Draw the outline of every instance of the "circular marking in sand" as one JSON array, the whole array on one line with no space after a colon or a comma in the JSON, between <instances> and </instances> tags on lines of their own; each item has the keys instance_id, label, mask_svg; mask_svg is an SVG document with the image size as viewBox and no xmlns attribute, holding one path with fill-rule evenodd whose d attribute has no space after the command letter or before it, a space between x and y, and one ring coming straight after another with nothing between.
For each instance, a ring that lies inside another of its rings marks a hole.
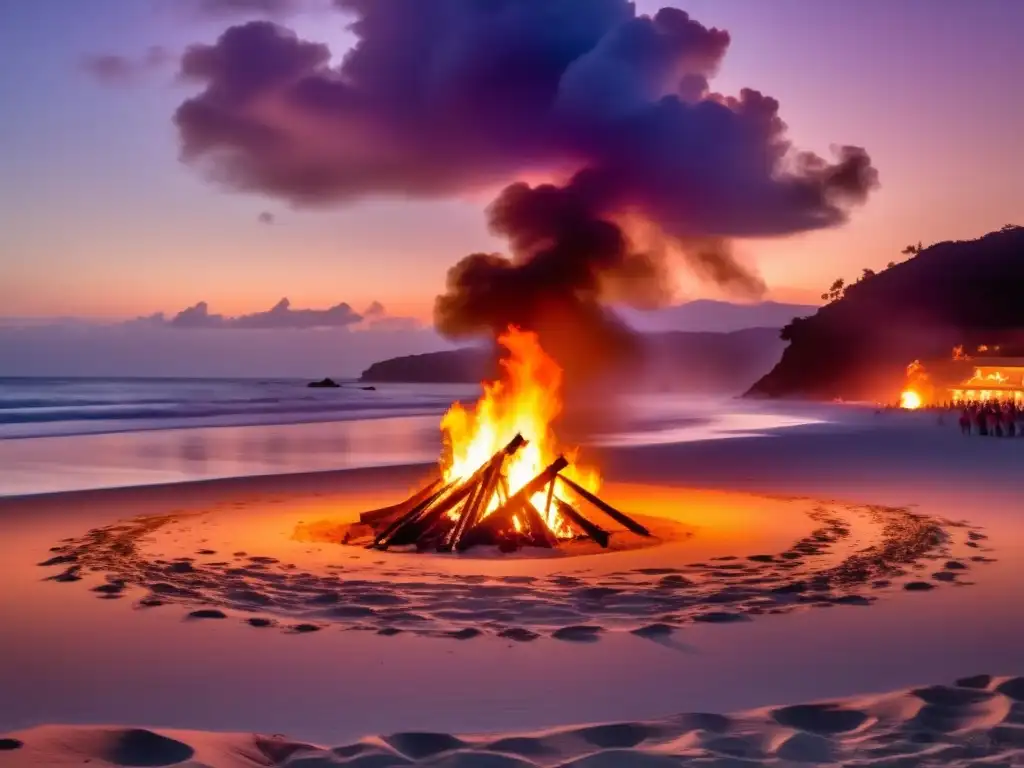
<instances>
[{"instance_id":1,"label":"circular marking in sand","mask_svg":"<svg viewBox=\"0 0 1024 768\"><path fill-rule=\"evenodd\" d=\"M693 622L726 625L805 609L870 605L885 594L970 585L961 578L991 559L963 547L986 541L984 534L963 524L931 517L904 508L842 504L804 499L767 499L723 494L726 503L754 505L746 512L694 503L672 518L651 523L661 536L654 546L638 549L623 535L621 548L571 557L477 557L373 552L322 540L329 526L237 510L141 517L94 529L58 545L39 565L58 570L49 578L57 583L81 581L102 599L129 597L140 610L171 604L185 607L189 620L237 618L255 627L273 627L290 634L306 634L332 627L373 631L383 636L412 633L467 641L486 634L514 642L530 642L545 637L567 642L596 642L608 631L625 631L656 641Z\"/></svg>"}]
</instances>

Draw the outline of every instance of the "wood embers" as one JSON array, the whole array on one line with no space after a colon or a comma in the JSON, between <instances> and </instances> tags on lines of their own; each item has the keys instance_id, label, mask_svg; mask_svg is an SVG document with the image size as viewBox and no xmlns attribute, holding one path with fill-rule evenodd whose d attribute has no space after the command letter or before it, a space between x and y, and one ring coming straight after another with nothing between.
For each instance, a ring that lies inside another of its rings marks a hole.
<instances>
[{"instance_id":1,"label":"wood embers","mask_svg":"<svg viewBox=\"0 0 1024 768\"><path fill-rule=\"evenodd\" d=\"M437 479L400 503L361 514L360 521L373 529L374 540L370 547L381 549L399 546L415 546L418 550L463 551L477 545L496 545L503 551L513 551L524 546L553 548L561 541L545 521L553 506L573 535L571 539L590 539L607 549L611 533L587 517L575 506L556 496L554 487L561 482L575 495L580 506L596 510L637 535L649 537L652 533L646 528L561 473L570 463L562 455L514 493L510 492L504 469L506 461L527 443L521 435L517 435L468 479L449 482ZM532 499L541 492L546 500L546 509L542 512ZM500 506L487 513L496 495Z\"/></svg>"}]
</instances>

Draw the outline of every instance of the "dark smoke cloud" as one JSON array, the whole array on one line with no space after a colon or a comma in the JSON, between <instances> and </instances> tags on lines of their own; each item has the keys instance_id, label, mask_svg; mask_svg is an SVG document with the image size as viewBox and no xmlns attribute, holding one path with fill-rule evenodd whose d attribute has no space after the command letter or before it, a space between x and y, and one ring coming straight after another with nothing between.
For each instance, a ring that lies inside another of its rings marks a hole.
<instances>
[{"instance_id":1,"label":"dark smoke cloud","mask_svg":"<svg viewBox=\"0 0 1024 768\"><path fill-rule=\"evenodd\" d=\"M446 196L510 182L529 174L570 181L534 186L514 182L489 208L490 228L510 242L512 257L472 254L453 268L435 310L439 329L456 337L501 328L508 323L561 328L559 337L603 337L608 345L627 335L602 308L611 299L649 306L665 298L667 273L677 256L703 277L751 294L764 290L760 279L730 254L734 238L783 236L842 224L878 181L865 150L842 145L830 160L792 148L776 100L748 88L731 98L709 89L730 43L728 32L705 27L678 9L664 8L652 16L637 16L632 2L621 0L334 0L349 17L359 42L336 66L326 46L306 41L280 26L260 21L229 28L214 44L193 46L183 57L181 73L201 88L175 112L184 159L229 188L269 195L296 205L327 205L377 195Z\"/></svg>"},{"instance_id":2,"label":"dark smoke cloud","mask_svg":"<svg viewBox=\"0 0 1024 768\"><path fill-rule=\"evenodd\" d=\"M172 62L171 53L159 46L151 46L143 56L133 57L116 54L99 54L86 56L81 62L82 69L89 74L105 84L121 85L133 83L141 77L161 69Z\"/></svg>"}]
</instances>

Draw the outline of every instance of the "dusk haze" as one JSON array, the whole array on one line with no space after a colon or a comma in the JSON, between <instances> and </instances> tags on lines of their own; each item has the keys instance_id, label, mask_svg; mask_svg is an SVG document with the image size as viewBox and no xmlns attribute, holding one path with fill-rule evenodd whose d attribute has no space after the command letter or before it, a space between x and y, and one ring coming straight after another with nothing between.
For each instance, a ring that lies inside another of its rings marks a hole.
<instances>
[{"instance_id":1,"label":"dusk haze","mask_svg":"<svg viewBox=\"0 0 1024 768\"><path fill-rule=\"evenodd\" d=\"M571 768L707 765L1024 765L1024 604L1018 599L1024 548L1017 479L1024 449L1024 1L987 0L5 0L0 6L0 607L0 767L93 766Z\"/></svg>"}]
</instances>

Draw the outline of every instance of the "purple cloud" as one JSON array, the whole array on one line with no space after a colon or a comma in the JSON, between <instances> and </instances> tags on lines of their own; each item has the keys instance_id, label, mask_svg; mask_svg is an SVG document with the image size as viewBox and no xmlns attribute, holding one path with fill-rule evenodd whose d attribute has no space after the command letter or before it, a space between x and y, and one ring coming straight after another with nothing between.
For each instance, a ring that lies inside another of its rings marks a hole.
<instances>
[{"instance_id":1,"label":"purple cloud","mask_svg":"<svg viewBox=\"0 0 1024 768\"><path fill-rule=\"evenodd\" d=\"M81 63L83 70L103 83L117 85L130 84L149 74L161 70L171 62L173 57L167 50L160 46L151 46L143 56L133 57L116 54L99 54L86 56Z\"/></svg>"},{"instance_id":2,"label":"purple cloud","mask_svg":"<svg viewBox=\"0 0 1024 768\"><path fill-rule=\"evenodd\" d=\"M326 309L293 309L289 300L285 298L266 311L232 317L211 313L207 302L200 302L180 312L167 323L170 327L196 329L285 329L342 328L358 325L364 319L346 303L341 303ZM160 314L148 319L161 318Z\"/></svg>"},{"instance_id":3,"label":"purple cloud","mask_svg":"<svg viewBox=\"0 0 1024 768\"><path fill-rule=\"evenodd\" d=\"M752 236L782 234L841 224L849 204L862 201L876 178L864 151L845 146L833 162L791 149L776 101L750 89L733 98L711 93L707 88L730 44L727 32L704 27L677 9L666 8L651 17L637 15L628 0L561 0L480 4L471 0L337 0L337 6L353 15L358 42L338 67L331 67L331 50L266 21L231 27L212 45L192 45L181 60L182 76L202 86L199 94L185 101L175 113L184 158L232 188L272 195L296 204L320 204L379 194L449 195L488 184L506 183L527 172L598 169L616 179L611 204L637 208L676 235Z\"/></svg>"},{"instance_id":4,"label":"purple cloud","mask_svg":"<svg viewBox=\"0 0 1024 768\"><path fill-rule=\"evenodd\" d=\"M214 44L192 45L183 56L180 74L199 88L174 113L184 160L227 189L265 195L302 207L338 204L379 195L442 197L507 184L487 213L492 231L508 240L511 255L473 254L455 264L435 308L436 327L452 337L497 332L511 322L546 331L560 360L591 344L590 357L627 341L628 333L604 307L613 300L644 307L665 302L673 259L678 256L699 276L748 294L764 292L759 276L731 255L734 238L781 236L841 225L877 184L877 174L865 149L841 145L830 160L792 146L776 100L751 88L729 97L710 87L731 43L728 32L704 26L679 9L665 8L650 16L638 15L631 0L333 0L349 18L358 42L335 66L330 49L267 21L229 27ZM558 182L534 186L515 180L540 175Z\"/></svg>"}]
</instances>

